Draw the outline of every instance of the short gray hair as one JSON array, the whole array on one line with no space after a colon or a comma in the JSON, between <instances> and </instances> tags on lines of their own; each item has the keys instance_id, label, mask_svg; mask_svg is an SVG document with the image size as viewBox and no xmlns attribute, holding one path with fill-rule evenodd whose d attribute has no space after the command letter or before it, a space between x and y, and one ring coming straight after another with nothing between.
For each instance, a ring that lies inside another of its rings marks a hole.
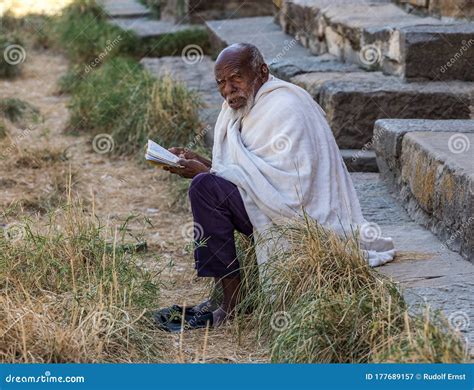
<instances>
[{"instance_id":1,"label":"short gray hair","mask_svg":"<svg viewBox=\"0 0 474 390\"><path fill-rule=\"evenodd\" d=\"M265 64L265 61L262 54L258 48L254 45L249 43L238 43L237 46L249 52L249 55L250 65L253 71L257 72L260 70L261 66Z\"/></svg>"}]
</instances>

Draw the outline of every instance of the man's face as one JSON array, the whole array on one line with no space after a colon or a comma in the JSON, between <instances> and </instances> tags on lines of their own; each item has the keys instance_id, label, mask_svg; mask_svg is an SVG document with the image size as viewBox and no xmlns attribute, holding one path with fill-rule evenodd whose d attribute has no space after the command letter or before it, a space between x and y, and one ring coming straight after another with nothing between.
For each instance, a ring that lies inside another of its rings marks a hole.
<instances>
[{"instance_id":1,"label":"man's face","mask_svg":"<svg viewBox=\"0 0 474 390\"><path fill-rule=\"evenodd\" d=\"M243 66L238 58L224 61L216 65L215 72L216 80L219 91L222 96L227 102L232 109L237 110L246 106L249 101L254 97L256 84L258 83L257 76L252 70L250 66Z\"/></svg>"}]
</instances>

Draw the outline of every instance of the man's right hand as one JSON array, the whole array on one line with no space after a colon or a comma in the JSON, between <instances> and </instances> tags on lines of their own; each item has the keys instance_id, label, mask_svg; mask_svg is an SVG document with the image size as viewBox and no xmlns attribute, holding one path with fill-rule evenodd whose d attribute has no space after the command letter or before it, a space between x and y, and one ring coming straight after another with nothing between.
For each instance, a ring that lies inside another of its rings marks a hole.
<instances>
[{"instance_id":1,"label":"man's right hand","mask_svg":"<svg viewBox=\"0 0 474 390\"><path fill-rule=\"evenodd\" d=\"M199 161L200 156L196 153L186 148L180 147L173 147L167 150L171 151L170 152L179 157L182 159L191 160L197 160Z\"/></svg>"},{"instance_id":2,"label":"man's right hand","mask_svg":"<svg viewBox=\"0 0 474 390\"><path fill-rule=\"evenodd\" d=\"M186 148L180 147L173 147L167 150L169 150L169 151L177 156L181 159L186 160L194 160L198 161L206 166L206 167L210 168L212 166L212 162L206 158L201 156L201 155Z\"/></svg>"}]
</instances>

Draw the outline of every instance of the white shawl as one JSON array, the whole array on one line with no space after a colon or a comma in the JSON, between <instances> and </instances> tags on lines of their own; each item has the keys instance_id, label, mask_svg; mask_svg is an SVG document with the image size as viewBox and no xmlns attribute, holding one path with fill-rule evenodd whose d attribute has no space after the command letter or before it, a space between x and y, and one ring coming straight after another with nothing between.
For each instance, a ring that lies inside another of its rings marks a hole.
<instances>
[{"instance_id":1,"label":"white shawl","mask_svg":"<svg viewBox=\"0 0 474 390\"><path fill-rule=\"evenodd\" d=\"M303 208L309 216L317 220L320 224L341 234L347 234L360 229L360 245L370 265L377 266L392 260L396 254L392 239L381 237L378 225L367 222L363 217L356 192L331 130L325 118L325 113L306 91L299 87L270 75L269 80L258 90L253 107L247 115L239 120L233 117L231 108L224 102L215 127L211 172L235 184L238 188L255 231L261 235L272 226L301 215ZM265 263L269 254L257 250L258 264Z\"/></svg>"}]
</instances>

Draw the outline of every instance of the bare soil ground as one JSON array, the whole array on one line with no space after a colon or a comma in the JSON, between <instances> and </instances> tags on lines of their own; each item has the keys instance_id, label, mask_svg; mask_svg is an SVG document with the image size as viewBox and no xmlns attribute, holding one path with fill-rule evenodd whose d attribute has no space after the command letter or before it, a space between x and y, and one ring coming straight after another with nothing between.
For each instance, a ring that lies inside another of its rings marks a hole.
<instances>
[{"instance_id":1,"label":"bare soil ground","mask_svg":"<svg viewBox=\"0 0 474 390\"><path fill-rule=\"evenodd\" d=\"M87 210L94 211L111 231L121 226L129 217L133 216L128 225L128 241L133 242L133 235L148 242L148 251L144 256L143 266L156 273L162 286L160 299L155 308L178 304L194 304L204 300L209 289L207 282L196 277L191 248L192 214L169 206L167 174L142 164L133 159L116 158L96 153L92 147L91 135L72 136L64 132L68 119L68 95L57 95L57 82L69 67L66 59L60 55L49 52L29 52L22 76L14 81L0 81L0 98L15 97L35 105L41 112L43 122L31 125L15 125L8 123L9 137L0 141L0 147L6 157L0 165L0 206L4 211L0 217L0 224L8 224L27 216L36 220L39 226L47 220L47 208L64 195L68 174L72 174L74 191L80 195ZM160 336L169 341L169 350L164 352L166 361L173 362L262 362L268 359L264 349L255 344L255 340L237 340L229 325L218 330L186 332L180 335L164 333ZM12 204L18 204L22 209L15 212L7 212Z\"/></svg>"}]
</instances>

